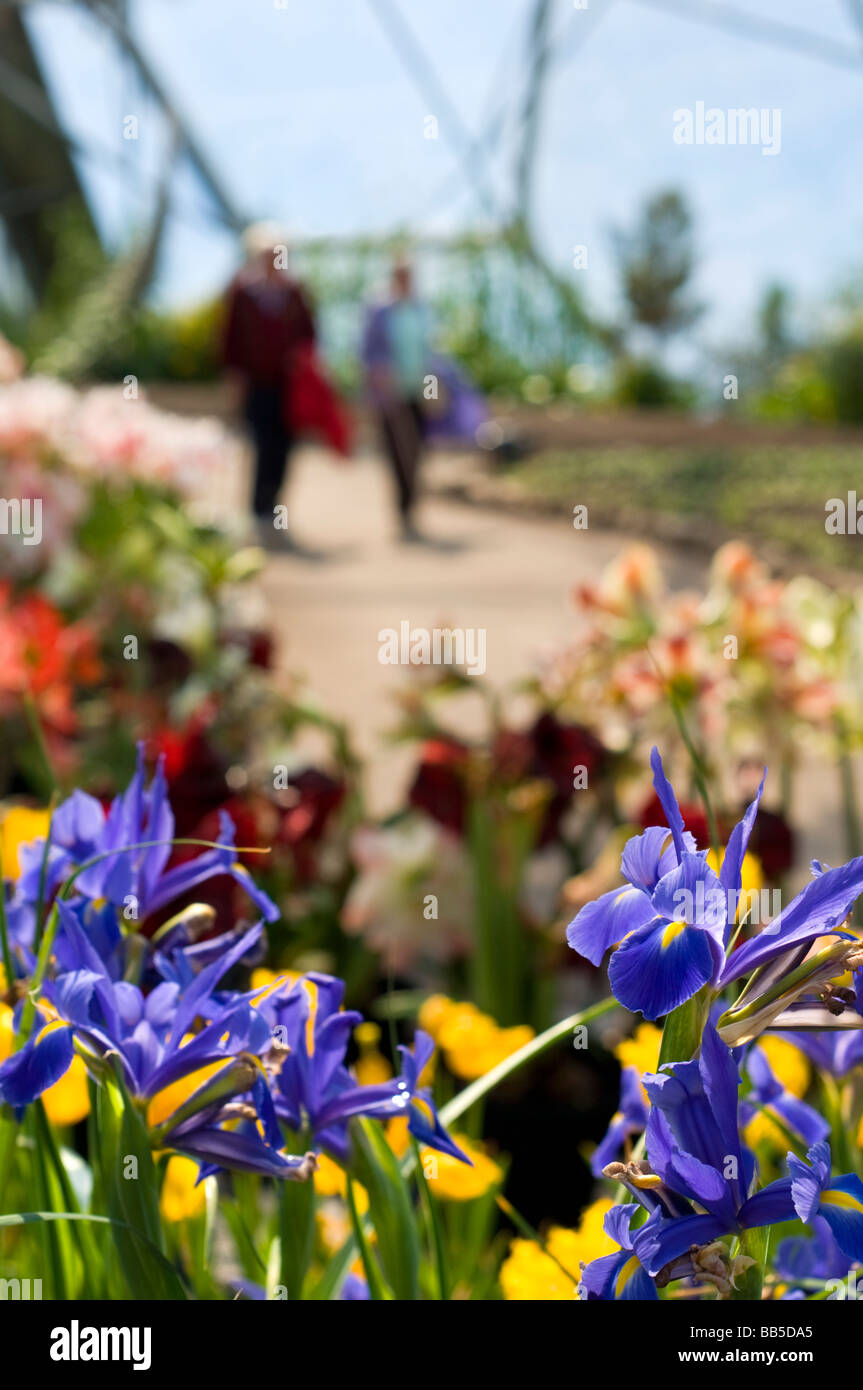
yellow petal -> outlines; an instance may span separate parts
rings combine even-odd
[[[52,1124],[59,1127],[70,1126],[78,1123],[90,1113],[87,1072],[84,1062],[78,1055],[74,1055],[70,1067],[63,1076],[43,1093],[42,1099],[48,1118]]]
[[[200,1165],[184,1155],[172,1155],[167,1164],[160,1197],[160,1208],[165,1221],[176,1222],[195,1217],[204,1210],[206,1202],[205,1182],[196,1185]]]
[[[13,807],[7,810],[0,821],[0,869],[4,878],[13,880],[19,878],[20,868],[18,852],[20,847],[47,835],[50,822],[50,812],[46,809],[36,809],[25,807]]]
[[[444,1200],[467,1201],[484,1195],[490,1188],[499,1184],[503,1177],[502,1169],[485,1153],[483,1148],[471,1142],[462,1135],[453,1135],[454,1142],[472,1159],[472,1167],[449,1155],[430,1149],[422,1149],[421,1156],[424,1173],[434,1195]]]

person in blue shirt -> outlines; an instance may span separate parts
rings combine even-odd
[[[408,542],[420,539],[414,520],[420,468],[427,423],[424,408],[424,388],[431,358],[431,326],[429,308],[416,296],[412,267],[405,259],[398,259],[392,267],[389,300],[371,308],[366,319],[362,353],[373,405],[377,414],[382,446],[393,476],[403,539]]]

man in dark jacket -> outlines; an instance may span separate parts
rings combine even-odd
[[[287,247],[277,227],[261,223],[250,227],[243,237],[248,260],[228,289],[221,355],[224,368],[238,377],[243,396],[243,411],[252,436],[255,458],[253,509],[262,541],[273,543],[275,508],[285,475],[292,442],[290,426],[285,417],[286,383],[295,349],[315,342],[315,329],[311,306],[303,288],[286,274]]]

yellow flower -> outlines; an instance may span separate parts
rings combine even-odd
[[[0,821],[0,867],[3,877],[9,879],[18,879],[20,872],[20,867],[18,854],[19,847],[47,835],[50,822],[50,812],[46,809],[36,809],[20,806],[16,806],[7,810]]]
[[[429,1033],[434,1040],[438,1041],[439,1030],[448,1014],[457,1006],[447,997],[441,994],[436,994],[428,997],[421,1006],[418,1016],[418,1023],[420,1028]]]
[[[809,1060],[793,1043],[775,1035],[763,1034],[758,1041],[766,1056],[773,1073],[786,1090],[798,1098],[802,1098],[810,1086],[811,1070]]]
[[[637,1028],[633,1036],[622,1040],[614,1049],[614,1053],[622,1067],[635,1066],[641,1076],[648,1072],[655,1072],[658,1066],[662,1034],[662,1030],[652,1023],[642,1022]]]
[[[318,1194],[324,1197],[337,1196],[344,1196],[346,1192],[346,1174],[342,1167],[325,1153],[320,1153],[317,1157],[317,1167],[313,1176],[314,1187]]]
[[[378,1045],[381,1034],[380,1026],[372,1022],[363,1022],[354,1029],[354,1037],[359,1047],[359,1056],[354,1068],[357,1079],[363,1085],[381,1084],[391,1080],[393,1073],[390,1064],[380,1051]]]
[[[788,1145],[788,1138],[780,1124],[775,1121],[769,1106],[762,1110],[757,1111],[745,1127],[743,1132],[746,1143],[753,1149],[763,1142],[769,1142],[774,1146],[787,1151]]]
[[[195,1217],[204,1210],[206,1202],[205,1182],[196,1185],[199,1168],[197,1163],[184,1155],[172,1155],[167,1164],[160,1197],[160,1208],[164,1219],[172,1223]]]
[[[322,1197],[340,1197],[347,1200],[347,1176],[341,1165],[322,1152],[317,1156],[317,1166],[313,1179],[316,1192]],[[358,1212],[362,1215],[368,1208],[369,1203],[366,1189],[355,1181],[353,1186]]]
[[[0,1062],[9,1057],[14,1049],[13,1010],[6,1004],[0,1002]]]
[[[535,1241],[517,1238],[512,1241],[509,1254],[501,1267],[500,1282],[506,1301],[530,1301],[539,1300],[574,1301],[577,1284],[575,1279],[569,1279]],[[552,1228],[550,1236],[558,1233],[563,1228]]]
[[[319,1240],[326,1250],[332,1253],[340,1251],[352,1233],[352,1224],[345,1208],[341,1203],[334,1201],[325,1201],[317,1207],[315,1214],[315,1223]]]
[[[440,996],[432,996],[421,1009],[419,1017],[420,1026],[430,1032],[443,1050],[449,1069],[457,1076],[469,1080],[482,1076],[534,1037],[534,1031],[527,1025],[501,1029],[492,1017],[483,1013],[471,1002],[455,1003]]]
[[[545,1242],[548,1254],[535,1241],[517,1238],[511,1243],[510,1252],[501,1269],[500,1280],[506,1300],[574,1301],[580,1274],[580,1265],[615,1251],[615,1243],[605,1232],[602,1224],[605,1214],[613,1205],[612,1200],[603,1198],[591,1204],[585,1209],[577,1230],[554,1226],[548,1231]]]
[[[810,1084],[811,1070],[808,1058],[790,1041],[774,1035],[764,1034],[758,1040],[772,1070],[778,1080],[790,1093],[799,1098],[804,1096]],[[782,1127],[774,1118],[770,1106],[756,1112],[745,1128],[745,1139],[752,1148],[762,1141],[769,1141],[775,1146],[783,1150],[787,1149],[788,1139]]]
[[[461,1135],[452,1135],[453,1139],[472,1161],[472,1168],[452,1156],[429,1149],[421,1150],[423,1170],[435,1196],[444,1199],[459,1201],[467,1201],[484,1195],[491,1187],[499,1184],[503,1177],[502,1171],[494,1161],[488,1157],[483,1148],[471,1142]]]
[[[408,1117],[404,1115],[391,1118],[387,1123],[385,1133],[386,1140],[396,1157],[404,1157],[408,1150],[409,1142]]]
[[[60,1127],[75,1125],[85,1118],[90,1112],[86,1067],[81,1057],[75,1054],[68,1071],[42,1094],[42,1099],[48,1118],[53,1125]]]

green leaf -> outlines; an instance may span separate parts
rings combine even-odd
[[[352,1235],[332,1257],[327,1264],[324,1274],[308,1293],[308,1298],[313,1301],[328,1301],[334,1299],[357,1253],[357,1239]]]
[[[412,1136],[412,1146],[416,1167],[417,1181],[427,1213],[430,1241],[434,1258],[438,1300],[449,1301],[451,1283],[448,1265],[445,1236],[437,1199],[431,1189],[426,1177],[418,1144]]]
[[[419,1294],[420,1244],[417,1215],[407,1181],[378,1123],[362,1117],[356,1121],[354,1128],[354,1173],[368,1193],[370,1214],[384,1271],[396,1297],[403,1300],[416,1301]]]
[[[121,1272],[132,1299],[185,1300],[187,1296],[183,1283],[166,1259],[158,1202],[158,1184],[146,1129],[121,1081],[116,1077],[107,1079],[97,1090],[98,1104],[96,1131],[101,1142],[97,1162],[101,1169],[101,1188],[105,1194],[108,1215],[116,1224],[115,1246]],[[153,1247],[163,1258],[155,1262],[147,1252]],[[146,1252],[142,1258],[141,1241]]]
[[[160,1250],[152,1245],[141,1233],[122,1222],[108,1216],[70,1212],[41,1211],[31,1211],[0,1215],[0,1228],[60,1222],[85,1223],[110,1227],[128,1234],[136,1244],[140,1252],[146,1253],[148,1257],[154,1264],[162,1267],[166,1280],[177,1277],[176,1273]],[[178,1296],[185,1300],[186,1295],[184,1291]]]
[[[76,1281],[76,1272],[73,1259],[70,1231],[52,1226],[45,1226],[41,1233],[42,1239],[43,1263],[48,1275],[47,1281],[51,1297],[57,1300],[68,1300],[74,1296]],[[61,1195],[55,1174],[51,1171],[41,1136],[37,1116],[37,1107],[33,1107],[33,1112],[28,1118],[34,1133],[33,1155],[34,1183],[38,1201],[48,1208],[62,1206]]]
[[[349,1175],[347,1181],[347,1193],[348,1205],[355,1236],[369,1287],[371,1299],[375,1301],[392,1300],[393,1294],[384,1281],[357,1209],[353,1182]]]
[[[699,1049],[705,1025],[708,1019],[711,997],[709,988],[705,986],[696,994],[666,1017],[660,1051],[659,1064],[692,1060]]]
[[[315,1190],[312,1178],[305,1182],[281,1181],[278,1186],[280,1257],[280,1282],[284,1285],[289,1300],[302,1299],[304,1282],[314,1250],[315,1230]]]

